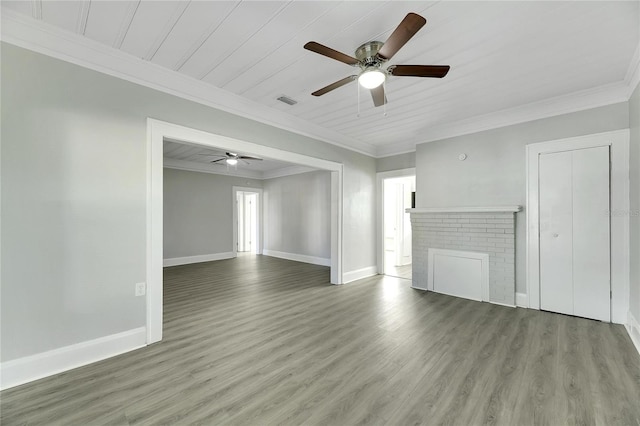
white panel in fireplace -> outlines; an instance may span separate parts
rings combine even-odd
[[[485,253],[428,248],[428,275],[427,286],[429,290],[454,296],[481,301],[489,301],[489,255]]]

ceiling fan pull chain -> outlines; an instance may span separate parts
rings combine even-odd
[[[361,117],[360,116],[360,86],[361,85],[357,84],[357,118]]]
[[[383,116],[386,117],[387,115],[386,107],[387,101],[386,93],[387,95],[386,82],[386,78],[383,82],[383,88],[384,92],[383,101]]]

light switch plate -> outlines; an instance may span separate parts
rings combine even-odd
[[[146,283],[144,282],[140,282],[142,283],[136,283],[135,286],[135,296],[144,296],[146,293]]]

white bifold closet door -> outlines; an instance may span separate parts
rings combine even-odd
[[[609,146],[540,155],[539,160],[540,278],[540,309],[610,322],[610,317],[610,169]]]

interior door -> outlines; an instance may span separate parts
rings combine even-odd
[[[257,251],[257,202],[258,193],[247,193],[245,205],[246,223],[246,231],[245,229],[246,240],[245,247],[247,251],[254,253]]]
[[[608,212],[610,203],[609,146],[539,155],[540,276],[540,309],[610,322],[610,224]]]
[[[395,247],[394,246],[395,254],[395,266],[399,266],[403,265],[404,253],[404,233],[405,235],[404,226],[404,187],[403,183],[396,183],[395,186],[396,190],[395,191],[395,233],[394,237]]]
[[[246,251],[245,244],[246,237],[245,234],[245,201],[244,192],[237,192],[237,197],[236,201],[237,205],[237,251],[242,252]]]

